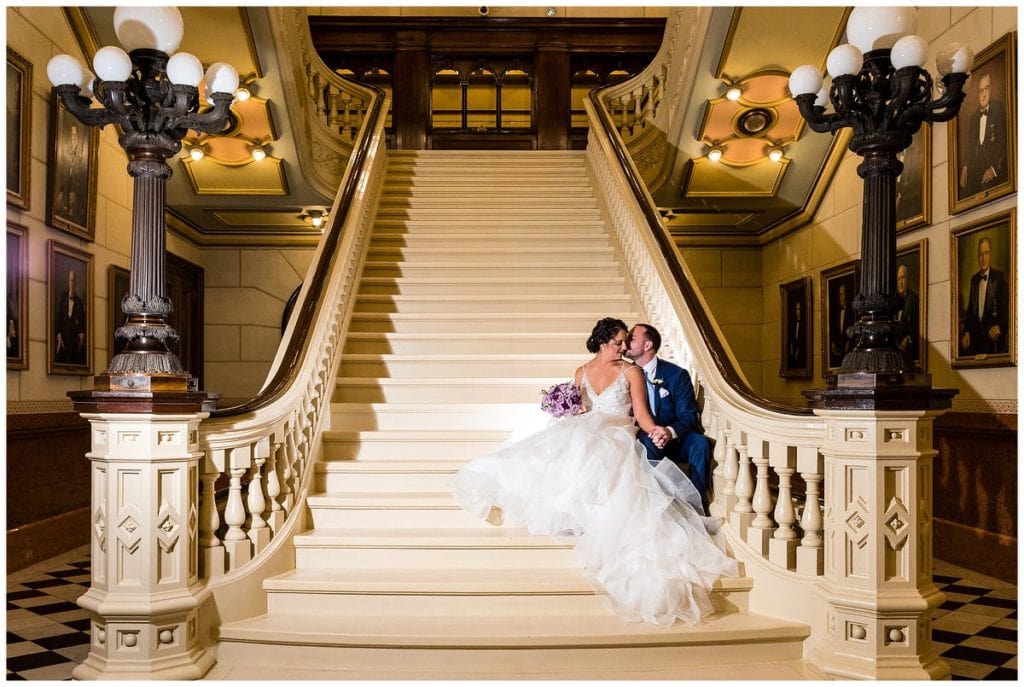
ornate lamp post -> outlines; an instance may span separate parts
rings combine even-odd
[[[102,127],[115,123],[121,132],[119,142],[129,157],[128,172],[134,179],[134,203],[130,287],[121,307],[128,321],[116,330],[116,338],[128,341],[125,350],[112,358],[106,371],[96,378],[96,391],[187,391],[189,374],[165,344],[178,336],[166,321],[174,306],[165,294],[165,185],[172,172],[165,160],[181,150],[181,139],[190,129],[210,133],[221,132],[232,124],[230,109],[239,80],[234,68],[224,63],[213,63],[204,73],[200,60],[187,52],[176,52],[183,36],[183,21],[176,7],[118,7],[113,15],[116,34],[128,52],[114,45],[101,48],[92,59],[97,78],[70,55],[58,55],[50,60],[46,72],[66,108],[85,125]],[[200,84],[203,80],[210,108],[200,113]]]
[[[112,45],[98,50],[92,63],[98,78],[72,57],[63,54],[51,59],[46,71],[62,102],[83,124],[102,127],[114,123],[120,130],[119,142],[129,157],[128,172],[135,180],[130,287],[121,307],[128,320],[115,334],[129,343],[97,378],[94,391],[69,392],[75,406],[91,424],[91,587],[77,602],[90,612],[90,653],[74,672],[76,679],[196,679],[208,671],[215,659],[203,644],[201,619],[212,596],[198,579],[199,462],[207,459],[198,443],[198,427],[212,406],[213,395],[189,390],[189,375],[165,343],[178,337],[166,321],[173,308],[165,289],[165,190],[172,171],[166,159],[180,151],[182,138],[188,131],[221,132],[232,124],[231,106],[238,83],[238,73],[227,64],[215,63],[205,71],[196,56],[176,51],[183,35],[182,17],[176,8],[122,7],[114,10],[115,33],[128,52]],[[211,107],[200,111],[202,91]]]
[[[868,7],[853,9],[846,29],[851,44],[838,45],[829,55],[826,66],[833,82],[827,90],[822,87],[822,76],[815,67],[806,64],[793,71],[788,84],[801,113],[813,131],[834,133],[847,126],[854,129],[849,148],[864,158],[856,171],[864,180],[861,250],[862,289],[853,302],[855,347],[843,359],[837,379],[838,388],[930,387],[930,380],[896,344],[896,294],[896,179],[904,166],[896,155],[910,145],[912,137],[924,122],[943,122],[954,118],[964,97],[963,89],[974,57],[969,48],[953,43],[935,59],[941,76],[940,97],[932,99],[933,79],[922,66],[927,55],[927,42],[916,34],[916,12],[913,8]]]

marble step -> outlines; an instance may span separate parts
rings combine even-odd
[[[424,460],[468,460],[496,449],[506,442],[512,432],[499,430],[431,430],[349,431],[331,430],[323,433],[323,460],[398,460],[411,455]]]
[[[463,260],[459,261],[431,261],[423,260],[414,264],[389,261],[367,261],[364,265],[363,274],[370,277],[440,277],[447,276],[467,278],[472,277],[498,277],[517,278],[540,277],[553,278],[595,277],[606,274],[616,279],[621,276],[619,264],[614,260],[568,261],[551,260],[541,261],[517,261],[513,264],[503,261],[494,261],[492,255],[490,260],[484,261]]]
[[[638,313],[631,311],[606,311],[595,312],[535,313],[381,313],[356,312],[351,317],[350,332],[452,333],[475,332],[490,332],[495,333],[584,331],[589,334],[597,320],[604,316],[619,317],[628,323],[638,321]]]
[[[353,492],[360,491],[383,492],[443,492],[449,490],[450,482],[454,475],[467,461],[460,459],[429,459],[421,457],[417,460],[401,459],[383,461],[357,460],[328,460],[317,462],[315,469],[315,492]]]
[[[583,351],[569,354],[522,354],[514,356],[482,353],[468,354],[403,355],[387,354],[352,354],[343,356],[339,373],[340,377],[419,378],[435,378],[444,379],[454,376],[491,378],[499,371],[502,375],[517,376],[559,376],[572,377],[576,369],[593,356]]]
[[[540,389],[534,402],[481,404],[461,403],[332,403],[330,409],[331,416],[330,425],[332,431],[388,431],[411,430],[462,430],[470,427],[481,430],[510,432],[527,424],[534,424],[542,413],[539,409]]]
[[[553,223],[547,219],[535,217],[527,218],[500,216],[489,217],[484,220],[463,217],[416,219],[389,217],[377,217],[374,224],[374,232],[386,231],[425,232],[435,233],[439,231],[478,233],[482,231],[495,234],[532,235],[553,235],[564,233],[592,232],[607,235],[607,230],[602,220],[574,218]]]
[[[517,188],[509,193],[487,192],[475,193],[469,197],[440,193],[428,193],[420,191],[402,191],[398,185],[385,188],[380,201],[380,209],[397,209],[414,207],[431,208],[447,208],[454,212],[462,212],[503,208],[507,212],[513,212],[523,207],[525,202],[532,208],[571,209],[588,209],[600,207],[597,198],[583,187],[576,193],[568,194],[564,191],[543,193]]]
[[[588,232],[576,233],[539,233],[527,236],[521,235],[496,235],[491,232],[470,233],[436,232],[409,233],[380,231],[373,233],[371,240],[371,249],[393,249],[402,248],[425,249],[440,249],[461,248],[488,249],[501,252],[518,249],[573,251],[577,249],[610,249],[612,245],[608,235]]]
[[[466,528],[478,528],[483,524],[479,518],[461,509],[447,490],[419,492],[373,492],[369,491],[341,492],[327,492],[309,496],[307,502],[313,528],[370,528],[384,530],[407,527],[411,522],[423,527]],[[452,459],[452,454],[440,454],[424,457]],[[403,450],[390,455],[397,457],[409,454]]]
[[[728,679],[821,679],[820,675],[805,669],[800,661],[803,641],[811,632],[808,626],[749,613],[718,614],[693,627],[679,623],[666,628],[640,623],[628,623],[608,614],[604,618],[569,614],[529,615],[531,608],[524,606],[522,616],[457,615],[383,616],[372,613],[361,616],[266,615],[221,626],[218,665],[307,670],[318,667],[349,671],[347,676],[377,679],[592,679]]]
[[[513,333],[465,332],[454,338],[451,334],[414,333],[389,333],[351,332],[346,339],[343,354],[397,354],[401,355],[432,354],[469,354],[483,352],[511,355],[542,351],[558,354],[578,353],[585,350],[585,342],[589,331],[543,333],[523,332]]]
[[[472,313],[516,313],[563,312],[567,310],[580,313],[586,312],[601,313],[633,310],[631,295],[614,295],[603,294],[598,296],[556,294],[546,295],[509,296],[465,294],[449,296],[443,299],[433,295],[423,296],[407,296],[358,294],[354,312],[379,313],[400,313],[405,314],[421,312]]]
[[[425,295],[448,296],[463,294],[468,295],[508,295],[513,296],[562,294],[599,295],[621,295],[629,292],[624,277],[610,275],[598,277],[580,277],[572,280],[556,277],[477,277],[363,277],[360,282],[358,294],[408,295],[413,296]]]
[[[495,252],[483,246],[467,245],[449,246],[422,245],[402,247],[388,247],[371,244],[367,257],[368,262],[392,262],[417,265],[434,262],[468,262],[473,264],[495,260]],[[502,262],[507,268],[515,268],[518,264],[549,263],[570,266],[578,264],[599,261],[613,261],[616,255],[612,246],[580,247],[571,250],[554,248],[525,242],[515,246],[511,246],[501,254]]]
[[[335,529],[320,529],[295,537],[296,568],[345,569],[396,569],[409,570],[447,567],[459,569],[485,569],[497,567],[508,570],[572,566],[572,543],[551,537],[530,535],[524,529],[489,526],[485,522],[482,527],[475,529],[448,530],[443,528],[397,528],[389,530],[345,528]]]
[[[513,378],[509,377],[469,378],[454,377],[442,380],[427,378],[390,379],[386,378],[351,378],[341,377],[337,379],[332,402],[344,403],[539,403],[541,391],[570,378],[566,375],[547,377]]]

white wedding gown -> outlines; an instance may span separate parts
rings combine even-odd
[[[451,487],[458,505],[484,519],[492,505],[503,509],[505,522],[526,527],[531,534],[574,535],[575,554],[590,581],[607,592],[612,612],[624,619],[667,626],[680,619],[692,625],[714,611],[708,593],[720,575],[737,575],[737,562],[726,555],[717,519],[703,517],[697,491],[674,463],[665,459],[652,469],[647,460],[645,451],[636,439],[627,381],[622,374],[600,394],[595,394],[584,373],[581,389],[584,404],[590,411],[553,424],[546,429],[473,460],[458,472]]]

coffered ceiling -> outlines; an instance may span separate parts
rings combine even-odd
[[[843,150],[831,137],[807,131],[787,88],[789,71],[804,63],[823,65],[828,51],[839,42],[847,11],[842,7],[748,7],[715,9],[681,133],[673,149],[675,158],[671,175],[653,194],[673,234],[683,243],[760,243],[807,220]],[[768,154],[775,148],[782,156],[773,161]],[[717,161],[710,154],[714,149],[722,155]]]

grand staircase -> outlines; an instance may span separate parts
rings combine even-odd
[[[295,570],[266,580],[267,614],[221,626],[217,666],[210,676],[225,679],[282,678],[422,679],[443,678],[788,679],[821,678],[799,660],[809,627],[746,612],[750,577],[721,579],[714,593],[717,614],[697,626],[658,627],[623,622],[610,613],[572,560],[571,543],[508,526],[494,527],[458,509],[446,484],[465,461],[501,444],[517,426],[535,416],[541,388],[565,379],[587,358],[583,344],[595,320],[609,314],[633,323],[641,318],[586,173],[582,152],[391,152],[385,187],[342,359],[313,496],[308,501],[312,529],[295,538]]]

